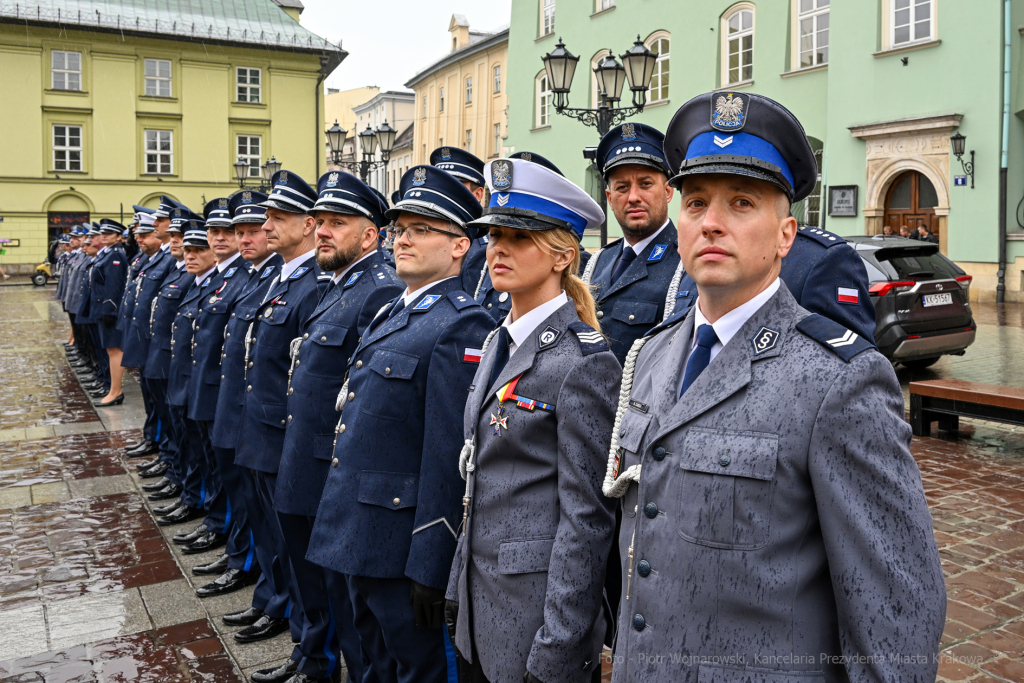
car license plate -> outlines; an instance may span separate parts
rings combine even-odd
[[[923,305],[926,307],[946,305],[953,303],[951,293],[940,293],[936,294],[928,294],[923,296]]]

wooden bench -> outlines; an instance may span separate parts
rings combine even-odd
[[[959,427],[959,416],[1019,425],[1024,425],[1024,389],[950,379],[910,382],[910,422],[914,436],[930,436],[931,421],[938,421],[940,430],[956,431]]]

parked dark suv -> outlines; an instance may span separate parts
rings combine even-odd
[[[876,313],[876,344],[886,357],[909,368],[924,368],[934,364],[943,354],[962,355],[975,340],[976,328],[969,302],[969,288],[972,278],[938,251],[938,245],[894,236],[854,236],[845,238],[864,260],[870,284],[869,290]]]

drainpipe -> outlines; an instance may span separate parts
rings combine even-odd
[[[315,178],[318,180],[320,176],[320,164],[321,158],[324,154],[324,149],[320,139],[323,123],[320,115],[319,102],[321,91],[321,86],[328,74],[329,58],[323,55],[320,59],[320,66],[319,75],[314,91],[315,99],[315,108],[316,124],[314,129],[315,135],[316,163],[316,171]]]
[[[1007,212],[1006,206],[1007,194],[1008,143],[1010,119],[1010,74],[1011,52],[1011,5],[1010,0],[1004,0],[1004,16],[1003,20],[1004,32],[1003,101],[1001,154],[999,182],[999,222],[998,243],[999,262],[997,274],[996,302],[1002,304],[1005,300],[1005,274],[1006,268]]]

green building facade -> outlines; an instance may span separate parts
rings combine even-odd
[[[972,298],[991,301],[997,292],[1001,242],[1005,248],[1006,267],[1003,280],[1006,301],[1024,301],[1024,98],[1020,47],[1024,30],[1024,0],[862,0],[831,3],[827,0],[525,0],[513,2],[509,47],[509,121],[507,146],[514,151],[536,151],[551,159],[575,182],[597,195],[600,186],[582,148],[598,144],[597,130],[554,111],[540,59],[560,40],[580,59],[569,97],[569,107],[594,107],[599,96],[591,69],[609,49],[621,56],[638,37],[660,55],[645,111],[632,118],[664,130],[678,107],[693,96],[707,91],[756,92],[781,102],[797,115],[820,158],[820,191],[793,209],[799,220],[845,235],[882,233],[884,227],[928,225],[939,238],[942,251],[973,275]],[[1004,150],[1004,103],[1009,107],[1006,129],[1006,239],[1000,233],[1000,172]],[[951,135],[965,135],[965,163],[974,151],[974,176],[969,178],[951,148]],[[1004,96],[1004,65],[1008,70],[1008,96]],[[587,236],[585,245],[598,246],[597,236]],[[620,234],[612,218],[608,237]],[[1007,41],[1011,58],[1003,59]],[[627,83],[622,104],[630,98]]]

